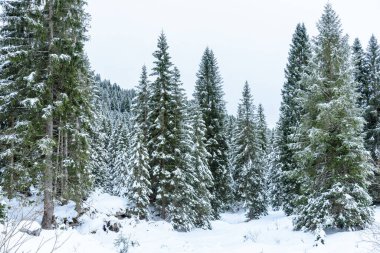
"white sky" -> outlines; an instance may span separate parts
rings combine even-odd
[[[311,37],[316,35],[316,24],[322,13],[326,0],[88,0],[88,10],[92,17],[90,33],[91,38],[86,47],[93,69],[103,77],[117,83],[124,88],[133,88],[138,82],[142,65],[146,64],[150,71],[153,59],[152,53],[156,48],[157,39],[162,29],[166,33],[173,63],[180,69],[185,89],[190,97],[192,95],[199,63],[205,47],[209,46],[214,52],[218,60],[221,74],[224,81],[224,89],[228,112],[235,115],[245,79],[250,83],[256,104],[263,104],[269,126],[274,127],[277,120],[281,97],[281,90],[284,80],[284,70],[293,33],[298,22],[304,22]],[[349,34],[351,39],[359,37],[365,48],[372,33],[380,40],[380,0],[329,0],[333,7],[340,17],[343,25],[344,32]]]

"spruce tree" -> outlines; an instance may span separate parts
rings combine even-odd
[[[315,39],[313,50],[313,56],[310,61],[309,73],[302,81],[303,85],[308,88],[302,98],[304,113],[301,118],[297,145],[300,151],[298,155],[298,163],[304,176],[302,189],[306,202],[301,202],[295,222],[296,229],[316,230],[317,231],[329,228],[348,229],[362,229],[373,221],[373,211],[371,207],[371,199],[367,192],[368,183],[367,178],[374,167],[368,161],[361,134],[363,123],[360,110],[357,105],[357,95],[350,57],[350,49],[347,36],[343,36],[340,19],[328,3],[318,24],[319,35]]]
[[[129,166],[131,171],[130,170],[129,182],[128,184],[130,188],[127,195],[130,200],[131,205],[130,210],[131,213],[141,219],[148,219],[150,199],[152,193],[151,189],[150,172],[148,148],[148,133],[149,127],[148,123],[149,103],[149,87],[150,83],[148,79],[147,71],[145,66],[143,66],[139,83],[137,87],[137,94],[133,102],[132,109],[134,116],[133,120],[134,124],[133,130],[130,160]]]
[[[206,147],[209,154],[208,165],[212,173],[214,180],[214,185],[210,189],[213,196],[212,205],[215,218],[218,218],[221,211],[225,209],[232,200],[231,180],[228,163],[228,148],[225,133],[225,120],[226,116],[225,103],[223,99],[222,80],[219,71],[216,59],[211,49],[207,48],[204,53],[198,70],[194,96],[200,108],[206,127],[206,131],[205,135],[206,141]]]
[[[378,142],[377,138],[379,125],[379,119],[380,115],[377,108],[379,104],[377,100],[379,92],[379,82],[376,81],[376,71],[379,75],[380,65],[378,60],[375,60],[380,58],[380,52],[375,37],[371,36],[370,44],[366,53],[363,50],[359,40],[355,39],[352,49],[352,55],[354,67],[354,77],[357,84],[357,90],[359,95],[358,99],[358,103],[361,109],[362,108],[364,113],[363,115],[366,122],[364,127],[365,145],[366,149],[371,153],[372,160],[378,168],[377,142]],[[371,178],[372,182],[369,188],[369,192],[374,202],[380,201],[379,180],[377,172],[374,178]],[[378,66],[376,67],[376,61]]]
[[[192,136],[192,144],[193,148],[191,153],[192,157],[191,165],[194,171],[196,178],[194,182],[194,187],[196,198],[195,207],[194,205],[195,213],[194,223],[196,227],[206,229],[211,229],[212,211],[211,201],[213,197],[209,189],[213,184],[213,179],[212,174],[208,166],[208,158],[210,155],[207,151],[205,143],[205,134],[206,128],[199,108],[196,104],[191,107],[191,113]]]
[[[160,213],[161,219],[170,219],[170,206],[172,203],[172,195],[174,188],[173,181],[173,174],[176,170],[178,165],[178,161],[176,156],[179,149],[179,145],[178,132],[180,131],[177,124],[178,120],[178,107],[176,98],[174,93],[176,84],[173,81],[173,73],[171,59],[168,52],[168,46],[165,34],[162,32],[158,39],[157,49],[153,54],[155,59],[152,76],[155,77],[151,90],[148,119],[150,124],[149,132],[148,149],[150,156],[150,164],[152,171],[152,181],[154,196],[156,200],[156,205]]]
[[[256,219],[267,213],[265,187],[265,177],[261,154],[263,156],[262,147],[263,143],[258,141],[259,137],[258,134],[259,132],[255,120],[253,100],[248,83],[246,82],[243,90],[241,102],[239,105],[237,120],[237,133],[235,141],[235,149],[234,160],[236,191],[237,199],[243,202],[248,209],[247,217],[250,219]]]
[[[127,178],[128,187],[127,189],[127,195],[130,204],[129,208],[129,212],[133,215],[140,219],[148,219],[149,215],[149,206],[150,204],[149,197],[151,194],[151,188],[149,170],[150,170],[149,163],[149,157],[147,149],[146,137],[143,133],[143,128],[140,128],[138,123],[136,122],[136,127],[133,134],[132,140],[131,153],[129,165],[130,170],[129,175]],[[136,102],[136,111],[140,104],[141,106],[140,102]],[[124,178],[128,175],[126,175],[122,178]]]
[[[32,155],[35,148],[32,144],[31,139],[36,127],[32,125],[32,120],[37,114],[36,109],[37,105],[40,101],[39,97],[40,93],[39,89],[33,85],[33,80],[36,73],[36,47],[37,35],[35,31],[41,24],[38,8],[31,0],[15,1],[5,0],[0,3],[2,8],[0,38],[1,56],[0,63],[0,166],[2,178],[1,183],[8,198],[12,198],[16,192],[21,192],[25,193],[31,184],[36,184],[36,169],[31,165],[36,161],[36,157]]]
[[[77,211],[80,212],[80,204],[89,186],[88,155],[88,133],[92,112],[91,107],[92,85],[92,79],[87,58],[84,54],[84,43],[86,39],[87,21],[87,15],[84,11],[85,1],[80,0],[58,1],[23,1],[2,1],[4,8],[2,34],[2,51],[4,55],[2,67],[7,70],[1,72],[1,80],[5,85],[1,85],[1,98],[6,98],[4,104],[7,108],[1,118],[5,136],[12,132],[17,136],[20,146],[16,146],[13,140],[5,138],[7,147],[11,147],[10,155],[7,159],[11,162],[9,168],[14,171],[16,163],[18,170],[23,170],[23,175],[32,179],[36,185],[40,185],[44,195],[44,212],[42,222],[42,227],[48,229],[53,228],[54,218],[54,199],[66,200],[70,198],[77,202]],[[19,147],[22,147],[22,159],[18,158]],[[16,104],[13,100],[15,94],[19,95]],[[18,109],[17,118],[13,117]],[[12,90],[20,91],[14,94]],[[18,173],[13,173],[16,178]],[[29,186],[23,183],[25,188]],[[3,99],[0,103],[3,106]]]
[[[278,124],[278,138],[276,138],[279,155],[278,159],[279,165],[273,167],[281,170],[280,186],[283,196],[281,197],[283,209],[287,215],[292,214],[297,205],[297,197],[300,193],[299,184],[298,173],[296,172],[297,164],[294,156],[297,151],[292,145],[292,136],[295,132],[299,124],[302,108],[297,98],[302,91],[306,88],[300,82],[301,78],[304,73],[310,57],[310,44],[306,29],[304,24],[298,24],[293,36],[288,58],[288,63],[285,70],[285,75],[286,81],[282,90],[282,100],[280,110],[280,118]]]
[[[357,91],[359,95],[358,99],[358,103],[361,108],[365,111],[369,103],[371,95],[371,89],[369,85],[369,68],[366,56],[363,50],[360,42],[357,37],[354,41],[352,48],[352,59],[354,67],[354,78],[357,84]],[[364,116],[366,119],[367,117],[365,114]]]
[[[380,148],[379,150],[380,142],[380,48],[376,38],[372,35],[369,42],[365,56],[368,67],[368,82],[370,93],[368,98],[368,102],[365,113],[365,119],[367,123],[365,126],[365,130],[366,136],[365,138],[367,150],[369,150],[372,158],[374,162],[378,165]]]
[[[174,85],[174,99],[171,104],[174,114],[174,124],[172,132],[176,141],[173,152],[175,163],[175,170],[173,171],[172,186],[173,184],[172,201],[170,207],[172,226],[178,231],[190,231],[195,225],[194,217],[196,213],[195,206],[198,200],[195,189],[197,176],[192,165],[192,149],[193,145],[191,137],[192,131],[191,122],[188,120],[189,116],[186,110],[186,100],[180,79],[180,75],[179,70],[175,67],[173,71],[172,81]]]

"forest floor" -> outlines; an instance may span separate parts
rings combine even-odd
[[[187,233],[178,232],[174,231],[169,223],[162,221],[136,221],[132,219],[120,219],[116,218],[118,212],[122,211],[126,204],[124,199],[96,192],[86,202],[87,211],[79,220],[79,224],[75,229],[62,224],[59,229],[52,231],[43,230],[39,236],[30,236],[15,229],[9,245],[19,242],[20,246],[17,252],[33,253],[37,251],[43,253],[51,252],[55,248],[54,252],[63,253],[119,253],[119,247],[114,244],[121,235],[128,243],[130,253],[180,253],[185,252],[208,253],[299,253],[355,253],[380,252],[380,248],[376,250],[373,243],[367,241],[373,241],[371,230],[348,232],[331,232],[327,234],[324,245],[315,246],[315,238],[313,234],[293,230],[292,217],[287,217],[280,211],[272,211],[266,216],[258,220],[246,222],[244,212],[230,213],[224,213],[220,220],[212,222],[212,230],[196,229]],[[13,219],[27,219],[36,213],[41,214],[41,206],[20,207],[20,203],[14,200],[9,203]],[[70,220],[78,214],[74,210],[74,203],[70,202],[66,205],[56,207],[55,213],[59,221]],[[104,231],[103,226],[106,220],[113,224],[118,222],[121,226],[120,232]],[[380,225],[380,207],[376,207],[376,222]],[[31,226],[39,226],[35,221]],[[39,222],[40,215],[35,220]],[[22,226],[18,222],[16,226]]]

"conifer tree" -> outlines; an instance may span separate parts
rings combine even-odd
[[[44,157],[41,164],[44,169],[44,194],[45,210],[42,224],[44,228],[51,228],[54,207],[52,189],[55,176],[62,178],[60,187],[61,195],[66,198],[70,198],[76,201],[76,209],[80,212],[81,202],[89,186],[87,160],[88,162],[88,142],[87,133],[92,115],[91,102],[93,80],[89,70],[89,64],[84,52],[84,43],[87,39],[86,35],[88,15],[84,11],[85,1],[81,0],[58,1],[50,0],[42,3],[44,8],[43,15],[44,23],[40,51],[45,52],[43,61],[38,62],[38,72],[34,80],[36,84],[43,82],[44,84],[42,97],[43,101],[40,105],[44,127],[45,136],[41,140],[41,153]],[[56,167],[59,174],[55,175],[52,167]]]
[[[368,81],[370,93],[368,98],[368,102],[365,113],[365,119],[367,123],[365,126],[365,130],[366,136],[365,138],[367,150],[369,150],[372,158],[374,162],[378,165],[380,153],[380,111],[380,48],[376,38],[372,35],[370,39],[365,57],[368,65]]]
[[[297,151],[293,149],[291,136],[294,134],[298,126],[302,109],[297,98],[302,91],[306,88],[300,82],[302,76],[309,61],[310,55],[310,45],[308,36],[304,24],[298,24],[292,39],[292,42],[288,58],[288,63],[285,70],[285,75],[286,81],[282,90],[282,100],[280,110],[280,118],[278,124],[278,138],[276,138],[279,155],[278,159],[279,165],[272,167],[281,169],[280,176],[281,174],[280,182],[283,196],[279,198],[283,201],[282,205],[283,209],[287,215],[292,214],[297,205],[298,194],[299,196],[299,186],[298,173],[295,172],[297,165],[294,156]]]
[[[149,198],[152,193],[151,189],[150,172],[148,148],[148,133],[149,127],[148,123],[149,103],[149,86],[150,84],[148,80],[147,71],[145,66],[143,66],[139,84],[137,88],[137,95],[133,103],[132,109],[134,116],[134,124],[132,140],[130,160],[129,168],[131,169],[129,179],[128,177],[130,188],[128,192],[128,196],[132,205],[130,208],[131,213],[141,219],[148,219],[150,199]]]
[[[352,48],[352,59],[354,67],[354,77],[358,87],[357,90],[359,95],[358,99],[358,103],[361,108],[365,111],[369,103],[371,95],[371,90],[369,84],[369,67],[367,61],[366,56],[363,50],[360,42],[357,37],[354,41]],[[364,115],[365,119],[367,117]]]
[[[152,76],[156,78],[152,84],[152,88],[150,98],[150,109],[148,117],[150,123],[148,147],[149,154],[151,155],[150,164],[153,176],[152,183],[157,206],[159,210],[162,219],[167,219],[169,212],[169,206],[172,202],[173,185],[172,184],[173,174],[176,168],[176,162],[175,151],[178,147],[178,135],[174,132],[178,130],[176,124],[177,121],[175,111],[177,109],[176,100],[174,93],[174,86],[172,76],[173,75],[171,59],[168,52],[168,46],[165,34],[162,32],[158,39],[157,49],[153,54],[155,59]]]
[[[32,120],[36,115],[36,107],[39,102],[40,91],[33,84],[33,79],[36,73],[35,66],[35,61],[37,56],[35,46],[32,42],[37,40],[35,29],[41,25],[41,21],[38,17],[38,7],[31,0],[13,1],[7,0],[0,3],[2,8],[0,38],[1,53],[0,86],[0,165],[2,177],[1,185],[9,198],[13,197],[16,191],[25,192],[33,182],[33,178],[36,178],[32,164],[36,161],[36,157],[30,157],[34,148],[30,142],[32,133],[36,130],[32,124]]]
[[[371,157],[376,167],[378,157],[377,153],[378,148],[376,148],[377,138],[379,125],[379,119],[380,115],[377,108],[379,105],[378,101],[376,100],[380,90],[378,86],[379,84],[374,77],[380,69],[379,60],[375,60],[380,57],[380,52],[377,45],[375,37],[372,36],[370,42],[367,53],[364,52],[360,43],[359,39],[355,39],[352,49],[352,55],[354,67],[354,77],[357,84],[358,98],[358,103],[361,109],[362,108],[364,113],[363,115],[366,122],[364,127],[365,145],[366,149],[371,152]],[[369,188],[369,192],[374,202],[380,201],[379,180],[376,173],[374,178],[371,178],[372,182]],[[378,66],[376,71],[376,61],[378,61]]]
[[[368,162],[368,157],[364,147],[361,135],[364,120],[361,116],[361,111],[357,106],[357,96],[350,58],[350,49],[347,36],[343,36],[340,20],[330,4],[326,4],[323,14],[317,25],[320,34],[314,39],[313,56],[310,61],[309,73],[302,81],[303,85],[308,88],[303,97],[303,105],[304,113],[301,118],[297,145],[300,151],[298,155],[298,163],[301,167],[300,173],[304,174],[302,189],[306,202],[301,202],[295,222],[295,227],[299,229],[314,230],[319,231],[327,228],[350,229],[362,229],[373,221],[373,211],[371,207],[371,199],[367,192],[368,183],[367,178],[374,167]]]
[[[132,142],[132,147],[130,160],[129,167],[131,171],[127,179],[128,180],[127,197],[129,198],[130,208],[129,212],[135,216],[140,219],[148,219],[149,215],[149,197],[151,194],[151,188],[149,171],[150,167],[148,161],[149,156],[147,150],[146,137],[143,133],[142,128],[136,127],[133,135]]]
[[[225,209],[232,200],[231,177],[228,165],[228,148],[225,133],[225,120],[226,116],[225,107],[225,103],[223,100],[222,79],[219,73],[217,62],[212,50],[206,48],[201,61],[197,76],[194,96],[200,108],[206,127],[206,147],[209,154],[208,165],[212,173],[214,180],[214,185],[210,190],[214,197],[212,201],[212,205],[215,218],[218,218],[221,211]]]
[[[206,128],[199,108],[196,104],[191,107],[192,113],[191,112],[192,136],[192,161],[191,165],[194,171],[196,178],[194,182],[195,194],[197,198],[194,209],[195,209],[195,215],[194,222],[195,226],[200,228],[207,229],[211,229],[211,225],[210,222],[213,218],[212,214],[212,210],[211,201],[213,198],[209,189],[213,184],[213,179],[212,174],[208,166],[208,158],[210,155],[207,151],[205,143],[205,134]]]
[[[19,1],[2,1],[4,9],[2,33],[2,46],[6,71],[2,71],[2,79],[6,85],[1,85],[1,98],[8,98],[4,105],[8,108],[2,117],[7,124],[3,124],[5,136],[14,131],[22,148],[23,158],[19,160],[17,148],[14,141],[8,138],[6,145],[11,147],[12,151],[7,159],[17,162],[18,170],[22,169],[24,175],[36,181],[36,185],[40,185],[44,195],[44,212],[42,222],[42,227],[48,229],[53,228],[54,210],[54,198],[76,200],[78,212],[85,192],[89,188],[88,157],[88,134],[90,119],[92,115],[91,105],[92,85],[92,79],[87,58],[84,54],[84,44],[87,27],[87,15],[84,11],[85,1],[80,0],[58,1],[36,1],[23,0]],[[18,90],[17,104],[8,99],[14,99],[12,90]],[[19,118],[14,117],[16,107],[18,111]],[[10,167],[14,170],[16,163],[11,163]]]
[[[263,143],[258,141],[259,137],[258,134],[259,132],[255,120],[253,100],[248,83],[246,82],[243,90],[241,102],[239,105],[237,121],[237,135],[235,140],[235,144],[234,165],[236,176],[235,180],[237,187],[236,191],[237,199],[244,202],[245,205],[248,209],[247,217],[250,219],[256,219],[267,213],[265,187],[265,177],[263,164],[260,156],[263,154],[261,150]]]
[[[186,100],[180,79],[180,74],[178,69],[174,66],[172,80],[174,87],[173,93],[174,95],[174,99],[171,104],[172,108],[174,108],[174,128],[172,132],[177,143],[174,148],[175,169],[173,173],[172,186],[173,184],[172,202],[170,206],[170,211],[172,216],[171,221],[175,229],[179,231],[190,231],[195,226],[194,221],[196,212],[195,210],[195,206],[198,201],[195,189],[197,176],[192,165],[192,148],[193,146],[191,137],[192,129],[187,112],[185,108],[186,104]]]

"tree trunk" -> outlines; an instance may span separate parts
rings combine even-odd
[[[12,199],[14,195],[14,187],[13,189],[14,183],[14,176],[13,178],[15,165],[14,149],[15,149],[14,145],[14,141],[12,139],[11,144],[11,154],[9,162],[11,172],[10,170],[10,173],[9,184],[7,188],[7,193],[8,199]],[[13,117],[11,117],[10,122],[10,127],[13,128],[14,128],[14,122]]]
[[[54,212],[53,191],[53,163],[52,159],[53,151],[53,147],[49,145],[49,150],[47,151],[45,160],[44,183],[44,211],[41,225],[43,229],[53,229]],[[53,22],[53,8],[54,0],[51,0],[46,2],[49,6],[48,20],[50,36],[49,38],[50,42],[49,49],[49,54],[50,52],[54,37]],[[47,119],[46,128],[46,136],[50,142],[53,141],[53,115],[50,115],[49,119]],[[52,105],[54,100],[53,91],[53,87],[50,87],[50,105]],[[49,69],[51,63],[49,61]],[[51,143],[48,144],[51,145]]]
[[[53,190],[53,175],[52,150],[49,150],[47,154],[46,154],[44,182],[44,212],[41,226],[42,226],[43,229],[52,229],[53,222],[54,216]],[[46,132],[47,130],[47,138],[51,140],[52,140],[53,136],[53,122],[52,118],[50,118],[47,123]]]
[[[54,172],[53,196],[54,196],[59,199],[61,196],[61,189],[58,179],[59,181],[59,178],[62,174],[62,168],[60,165],[61,152],[61,129],[59,129],[60,123],[59,121],[58,126],[58,133],[57,142],[56,155],[55,174]]]
[[[66,164],[63,164],[63,174],[61,179],[62,185],[62,192],[65,199],[67,199],[69,198],[68,193],[68,171],[67,167],[68,151],[68,135],[67,130],[65,130],[64,137],[63,136],[64,140],[63,142],[64,144],[63,154],[63,158],[66,162]]]

